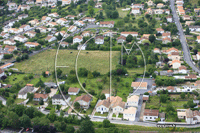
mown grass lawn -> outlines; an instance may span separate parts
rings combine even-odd
[[[121,10],[126,8],[117,8],[117,10],[119,14],[120,19],[121,18],[123,18],[131,11],[123,11]]]
[[[119,113],[118,118],[123,118],[123,114],[121,113]]]
[[[107,117],[108,115],[108,113],[106,112],[102,114],[98,112],[95,112],[95,116],[100,116]]]
[[[13,101],[17,104],[18,103],[20,103],[26,100],[24,99],[19,99],[17,98]]]
[[[30,106],[37,107],[42,106],[38,104],[40,103],[37,101],[30,101],[32,102],[28,102],[27,105]]]
[[[30,84],[36,85],[38,82],[40,78],[43,82],[56,82],[55,78],[54,80],[51,74],[49,77],[44,77],[41,75],[36,75],[38,76],[33,76],[35,77],[31,80]]]
[[[161,107],[162,106],[166,107],[168,104],[172,104],[172,106],[174,106],[176,108],[180,108],[178,109],[183,108],[183,105],[188,103],[186,102],[188,101],[169,101],[166,103],[161,103]]]
[[[113,113],[112,117],[116,118],[116,114]]]
[[[56,50],[52,49],[51,50],[47,50],[40,53],[31,57],[29,58],[31,59],[18,63],[14,63],[16,64],[12,67],[19,69],[17,70],[28,73],[41,74],[43,70],[44,71],[49,70],[51,74],[53,72],[55,68],[55,64]],[[109,70],[109,62],[110,52],[108,51],[81,51],[79,55],[77,66],[78,68],[83,67],[84,67],[89,70],[92,71],[96,70],[103,74],[107,73]],[[62,72],[67,74],[70,70],[74,70],[75,66],[75,63],[78,52],[77,50],[59,50],[59,52],[57,60],[57,66],[70,66],[67,68],[59,68],[64,71]],[[114,51],[112,52],[113,58],[113,69],[115,68],[117,63],[118,63],[119,52],[118,51]]]

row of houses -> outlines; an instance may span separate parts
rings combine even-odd
[[[135,95],[133,96],[132,96],[128,98],[126,103],[122,101],[122,98],[118,96],[113,96],[106,98],[108,99],[102,100],[101,100],[97,103],[96,108],[96,112],[102,113],[100,114],[106,113],[110,111],[115,114],[117,115],[122,114],[123,114],[123,119],[124,119],[128,120],[133,121],[135,120],[135,116],[137,111],[137,108],[139,100],[139,96]]]
[[[168,65],[171,65],[173,69],[179,69],[181,66],[181,60],[180,62],[181,56],[179,55],[180,53],[181,52],[177,49],[173,47],[167,50],[162,50],[162,52],[159,48],[155,48],[153,52],[156,53],[162,54],[161,53],[167,54],[169,59],[173,61],[171,61],[167,62],[170,64]],[[183,68],[182,66],[181,70]]]
[[[177,111],[177,115],[179,119],[184,119],[187,124],[196,124],[200,122],[200,112],[196,110],[194,111],[193,111],[190,109],[178,109]]]

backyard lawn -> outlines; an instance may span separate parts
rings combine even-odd
[[[98,112],[95,112],[95,116],[100,116],[107,117],[108,115],[108,113],[106,112],[102,114]]]
[[[55,79],[53,79],[52,75],[48,77],[43,77],[42,75],[38,76],[40,75],[35,75],[37,76],[33,76],[35,77],[31,80],[30,84],[36,85],[38,82],[40,78],[43,82],[56,82]]]
[[[18,99],[18,98],[14,100],[15,103],[18,104],[16,103],[20,103],[26,100],[24,99]]]
[[[118,118],[123,118],[123,114],[121,113],[119,113]]]
[[[30,101],[32,102],[28,102],[27,105],[30,106],[37,107],[42,106],[38,104],[40,103],[37,101]]]
[[[116,114],[113,113],[112,117],[116,118]]]
[[[121,18],[123,18],[131,11],[127,10],[129,11],[123,11],[121,10],[125,8],[117,8],[117,10],[119,14],[120,19]]]
[[[146,107],[144,108],[148,109],[152,108],[153,109],[159,109],[160,106],[159,101],[159,97],[157,96],[153,96],[151,97],[150,98],[150,102],[148,102],[146,103]]]
[[[183,109],[184,108],[183,105],[188,103],[186,102],[188,101],[168,101],[165,103],[159,103],[159,97],[157,96],[151,96],[150,98],[150,102],[148,102],[146,103],[146,107],[144,108],[151,109],[149,108],[156,109],[165,110],[165,109],[169,103],[170,104],[175,108],[178,109]]]
[[[179,109],[183,108],[183,105],[188,103],[186,102],[188,101],[172,101],[165,103],[161,103],[161,106],[166,107],[168,103],[169,104],[173,104],[171,105],[174,106],[174,107]]]
[[[24,86],[27,82],[28,84],[28,81],[30,81],[30,79],[24,80],[24,77],[27,77],[32,74],[12,74],[12,75],[7,77],[7,78],[3,83],[9,84],[13,85],[20,82],[20,84],[24,84]]]

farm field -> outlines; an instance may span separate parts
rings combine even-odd
[[[27,73],[39,74],[43,71],[49,70],[51,74],[54,70],[55,62],[56,50],[52,49],[51,50],[47,50],[31,57],[30,58],[30,59],[19,63],[15,63],[13,67],[18,69],[19,71]],[[79,55],[78,62],[77,64],[78,68],[83,67],[91,71],[98,71],[102,74],[109,72],[109,60],[110,52],[108,51],[81,51]],[[69,66],[69,68],[61,68],[63,71],[63,73],[67,73],[71,70],[74,70],[75,66],[75,63],[78,51],[76,50],[59,50],[59,52],[57,62],[57,66]],[[114,51],[112,52],[113,60],[113,69],[115,68],[118,62],[119,53],[118,51]]]

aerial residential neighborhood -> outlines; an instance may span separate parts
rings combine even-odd
[[[0,3],[0,34],[0,132],[31,132],[54,133],[58,132],[81,133],[115,133],[176,132],[200,132],[200,80],[200,0],[134,0],[130,1],[126,0],[121,1],[117,0],[108,1],[78,0],[2,0]]]

